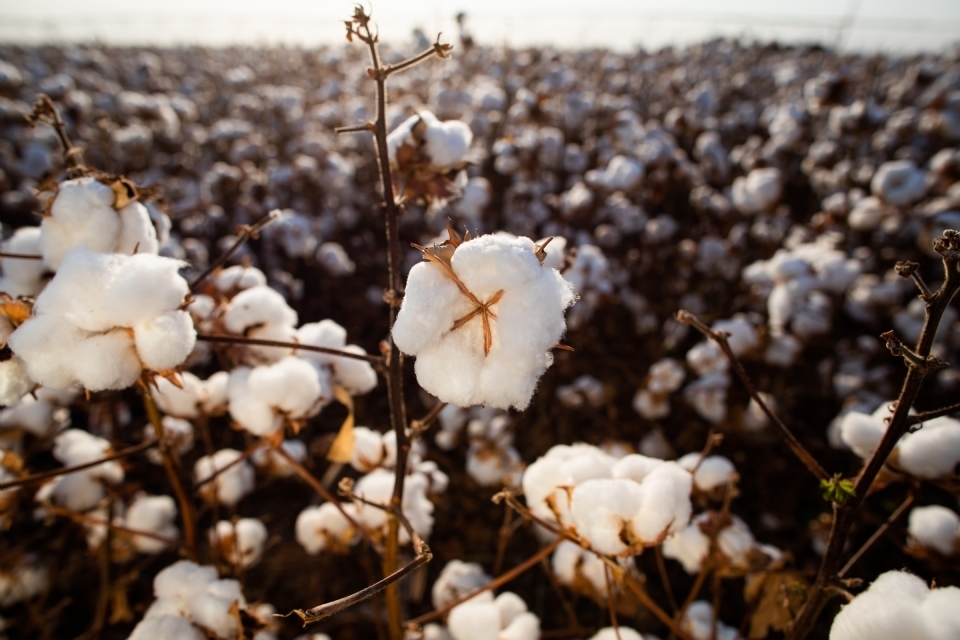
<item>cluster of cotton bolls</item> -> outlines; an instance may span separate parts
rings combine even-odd
[[[450,406],[439,415],[438,464],[428,446],[412,451],[403,508],[420,536],[432,534],[446,475],[463,472],[478,486],[521,485],[536,516],[568,528],[632,572],[633,554],[654,543],[690,572],[702,569],[713,535],[717,550],[710,559],[742,574],[780,555],[752,536],[769,519],[797,525],[790,486],[774,498],[761,489],[759,516],[721,518],[713,501],[735,482],[746,492],[760,450],[736,451],[742,429],[759,443],[766,417],[740,390],[722,352],[671,319],[679,307],[702,316],[729,338],[769,405],[776,394],[787,421],[809,443],[838,412],[829,440],[868,457],[886,427],[873,409],[896,392],[898,369],[875,336],[892,326],[906,343],[919,334],[925,306],[892,268],[896,259],[917,259],[932,286],[943,278],[929,245],[944,227],[960,228],[960,84],[952,56],[878,57],[719,40],[686,48],[630,53],[459,47],[452,57],[391,75],[387,118],[398,189],[405,197],[400,237],[430,248],[448,220],[472,233],[448,263],[478,305],[435,264],[412,249],[404,268],[411,273],[395,340],[416,362],[419,383]],[[271,500],[322,457],[341,418],[337,387],[355,398],[359,424],[351,467],[356,497],[385,504],[392,492],[397,445],[375,396],[376,372],[367,362],[289,347],[194,343],[194,331],[366,353],[386,336],[382,218],[374,148],[367,134],[336,135],[333,128],[374,119],[365,52],[357,49],[113,50],[104,46],[1,47],[0,52],[0,205],[3,252],[42,259],[2,258],[0,293],[36,298],[27,320],[0,312],[0,336],[17,356],[0,358],[0,482],[61,465],[90,463],[119,449],[160,437],[205,501],[199,545],[235,570],[258,571],[271,560],[274,540],[298,539],[301,561],[323,549],[347,551],[360,539],[354,523],[382,536],[384,510],[358,501],[306,507],[306,499]],[[36,529],[23,505],[38,496],[50,523],[65,509],[100,522],[79,525],[91,541],[107,539],[107,523],[155,537],[110,532],[113,545],[156,546],[182,537],[182,517],[159,468],[133,460],[91,466],[31,491],[20,487],[0,493],[0,514],[12,540],[27,540]],[[948,487],[959,457],[952,417],[928,421],[900,443],[887,470]],[[57,139],[48,127],[26,128],[21,119],[40,90],[54,98],[87,163],[149,187],[129,202],[127,184],[99,174],[66,181],[45,195],[39,188],[62,168]],[[566,541],[552,557],[559,581],[602,598],[607,591],[604,560]],[[530,616],[503,593],[457,614],[504,638],[534,633]],[[944,507],[916,507],[911,514],[909,547],[949,555],[957,529]],[[643,435],[640,452],[620,458],[583,445],[556,448],[524,471],[525,463],[557,442],[602,441],[597,429]],[[196,288],[185,285],[237,242],[238,229],[275,210],[275,220]],[[692,637],[735,638],[704,602],[694,602],[681,624]],[[726,458],[693,454],[671,463],[651,459],[699,449],[710,427],[725,433],[742,478]],[[138,632],[144,637],[188,637],[214,629],[186,614]],[[158,426],[146,423],[127,390],[143,373],[162,416]],[[960,345],[960,324],[950,310],[933,352],[953,363]],[[7,587],[1,604],[31,598],[45,587]],[[936,394],[956,393],[958,379],[944,371],[933,379]],[[502,366],[502,342],[524,360],[524,370]],[[548,285],[563,292],[558,310],[541,304]],[[42,555],[23,562],[38,576],[53,568]],[[396,62],[414,49],[383,47],[384,62]],[[68,597],[79,581],[57,578],[51,588]],[[779,468],[783,454],[767,447],[760,463]],[[535,346],[520,318],[542,322]],[[625,626],[595,637],[635,638]],[[319,555],[308,560],[327,571],[334,561]],[[158,465],[165,460],[154,447],[143,458]],[[152,572],[173,556],[163,547]],[[536,612],[551,629],[559,618]],[[445,453],[463,442],[461,459]],[[90,438],[70,445],[79,428]],[[472,636],[450,625],[456,640]]]

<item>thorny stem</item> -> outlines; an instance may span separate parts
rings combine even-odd
[[[779,417],[767,405],[757,391],[736,355],[732,351],[727,340],[727,333],[720,331],[715,331],[690,312],[681,309],[676,315],[678,321],[693,327],[718,344],[731,364],[752,398],[758,405],[770,421],[776,424],[781,435],[793,452],[819,480],[827,480],[831,477],[797,439]]]
[[[855,520],[855,515],[873,482],[899,440],[910,429],[909,411],[915,401],[929,368],[919,367],[907,361],[907,372],[888,427],[883,437],[856,480],[853,496],[843,505],[834,504],[834,518],[826,550],[813,585],[788,635],[788,640],[801,640],[811,632],[823,608],[836,590],[829,588],[840,570],[844,546]],[[929,355],[944,312],[960,288],[960,231],[947,230],[933,242],[933,248],[943,259],[945,278],[941,287],[926,298],[926,316],[919,340],[913,354],[925,360]]]
[[[347,520],[379,554],[383,554],[383,546],[374,539],[366,527],[346,512],[341,503],[295,458],[281,446],[277,446],[273,450],[284,458],[301,478],[323,498],[334,505]]]
[[[166,437],[165,430],[158,410],[149,387],[149,382],[144,376],[141,380],[144,406],[149,420],[153,427],[158,440],[158,445],[166,472],[180,507],[180,511],[183,523],[185,543],[190,559],[195,560],[199,559],[195,527],[195,515],[192,504],[185,490],[177,469],[175,453]]]
[[[82,149],[73,145],[66,131],[66,127],[56,107],[50,97],[45,94],[39,94],[35,103],[26,118],[32,127],[38,122],[43,122],[51,126],[55,132],[67,165],[67,174],[70,179],[86,176],[90,173],[83,160],[83,153]]]
[[[523,562],[497,577],[489,583],[456,599],[444,606],[407,622],[407,627],[416,627],[441,618],[457,606],[483,593],[497,588],[508,583],[517,577],[538,564],[543,559],[550,555],[562,542],[562,538],[557,538],[550,544],[542,548],[535,554]]]
[[[914,497],[911,492],[907,497],[879,528],[870,537],[848,561],[840,571],[837,576],[842,579],[863,555],[885,532],[903,513],[914,501]]]
[[[190,283],[190,290],[195,291],[200,284],[213,273],[222,266],[251,238],[256,238],[261,230],[279,217],[279,210],[273,210],[251,225],[241,225],[239,231],[239,235],[233,245],[213,262]]]
[[[141,452],[158,444],[159,440],[152,439],[145,442],[111,454],[103,458],[85,463],[34,474],[6,482],[0,483],[0,490],[27,485],[46,480],[51,478],[85,469]]]
[[[241,336],[223,335],[197,334],[197,341],[273,347],[315,352],[341,357],[366,361],[376,365],[382,365],[383,357],[367,354],[360,354],[333,348],[289,342],[255,339]]]

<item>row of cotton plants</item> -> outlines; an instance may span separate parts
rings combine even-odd
[[[0,526],[8,551],[0,561],[0,633],[12,637],[248,638],[399,637],[462,640],[748,638],[789,636],[808,599],[822,590],[817,567],[838,548],[829,533],[846,500],[864,501],[843,551],[851,562],[828,588],[850,604],[828,606],[811,638],[960,638],[957,580],[959,424],[955,409],[924,418],[922,412],[955,403],[960,377],[948,368],[931,371],[912,415],[917,416],[862,497],[847,487],[885,438],[905,368],[877,336],[890,328],[911,347],[922,338],[934,291],[945,277],[931,243],[948,227],[960,228],[960,82],[955,55],[879,58],[721,41],[661,52],[509,51],[462,42],[453,52],[418,36],[410,46],[379,45],[392,99],[378,121],[366,48],[115,51],[102,47],[0,47],[0,342]],[[831,474],[816,481],[782,442],[774,411]],[[947,305],[930,356],[957,362],[960,324]],[[303,631],[285,613],[350,598],[364,597]],[[681,308],[703,318],[730,350],[675,318]],[[366,16],[359,8],[347,31],[363,42]],[[407,67],[401,60],[424,49],[439,59]],[[918,293],[897,260],[916,260]],[[59,110],[35,105],[39,92],[52,96]],[[392,176],[392,195],[378,183],[384,170]]]

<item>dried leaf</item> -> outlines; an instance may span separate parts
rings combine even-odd
[[[549,237],[540,245],[535,246],[534,252],[539,261],[542,266],[547,257],[546,248],[550,243],[553,239],[553,237]]]
[[[113,207],[118,210],[137,200],[139,196],[138,190],[133,182],[127,178],[120,176],[105,176],[100,179],[114,191],[115,197]]]
[[[182,390],[183,388],[180,372],[175,369],[166,369],[168,370],[156,371],[157,375],[167,380],[176,387]]]
[[[339,385],[335,385],[334,394],[338,402],[346,406],[348,413],[327,455],[327,459],[332,462],[344,464],[349,462],[353,455],[356,437],[354,431],[354,408],[352,398],[345,388]]]
[[[783,631],[787,629],[802,605],[808,585],[799,572],[788,570],[779,570],[766,573],[751,574],[747,577],[744,589],[745,600],[753,609],[750,619],[750,627],[749,636],[750,640],[756,640],[767,637],[771,631]]]
[[[32,309],[32,301],[21,299],[14,299],[4,293],[0,293],[0,316],[6,317],[16,328],[30,317]]]

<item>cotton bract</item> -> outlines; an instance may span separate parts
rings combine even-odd
[[[136,381],[143,369],[158,371],[171,369],[183,363],[195,344],[196,333],[188,313],[178,310],[188,291],[187,283],[178,273],[180,262],[149,254],[125,255],[96,253],[79,246],[66,256],[57,275],[37,298],[32,315],[8,338],[11,349],[25,361],[30,378],[45,386],[62,389],[79,384],[92,391],[124,388]]]
[[[557,344],[565,329],[563,311],[575,301],[570,286],[556,270],[543,267],[538,260],[532,240],[488,235],[464,242],[453,251],[447,268],[435,262],[425,262],[415,265],[409,275],[402,306],[393,329],[393,338],[402,352],[417,356],[415,369],[420,386],[441,400],[464,407],[479,404],[505,409],[512,406],[522,410],[528,406],[539,378],[553,360],[550,349]]]

